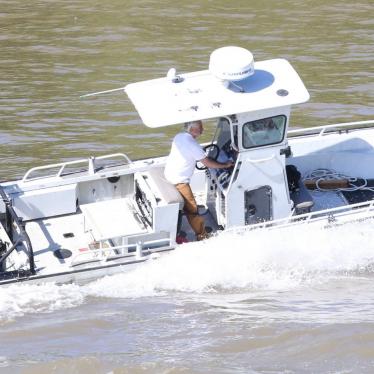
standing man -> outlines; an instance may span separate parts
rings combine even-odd
[[[193,121],[185,124],[185,132],[179,133],[174,137],[170,153],[167,160],[164,173],[166,178],[170,183],[174,184],[184,199],[184,211],[187,217],[188,221],[196,235],[197,241],[202,240],[208,236],[205,229],[204,219],[198,213],[198,208],[190,186],[190,180],[193,174],[195,166],[198,161],[208,168],[216,168],[220,169],[233,167],[233,162],[220,163],[210,159],[206,155],[204,151],[196,139],[203,133],[203,125],[201,121]]]

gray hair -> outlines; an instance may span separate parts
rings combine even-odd
[[[196,128],[198,127],[203,123],[199,120],[195,120],[195,121],[186,122],[184,125],[184,127],[185,131],[189,132],[191,128]]]

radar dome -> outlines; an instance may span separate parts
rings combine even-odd
[[[218,79],[229,81],[239,81],[253,75],[254,71],[254,59],[251,52],[244,48],[233,46],[228,46],[217,49],[210,54],[209,71]]]

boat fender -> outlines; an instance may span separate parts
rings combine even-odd
[[[346,189],[350,188],[349,180],[346,178],[335,178],[337,179],[319,180],[306,180],[305,179],[304,184],[307,188],[312,190],[316,189],[333,190],[342,189]]]

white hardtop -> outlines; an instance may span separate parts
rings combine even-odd
[[[220,117],[229,115],[281,107],[306,102],[309,98],[309,94],[299,76],[287,60],[283,59],[273,59],[254,63],[254,73],[245,79],[228,82],[220,79],[209,70],[177,75],[151,80],[130,84],[125,87],[125,91],[135,106],[144,124],[150,127],[154,128],[196,120]]]

